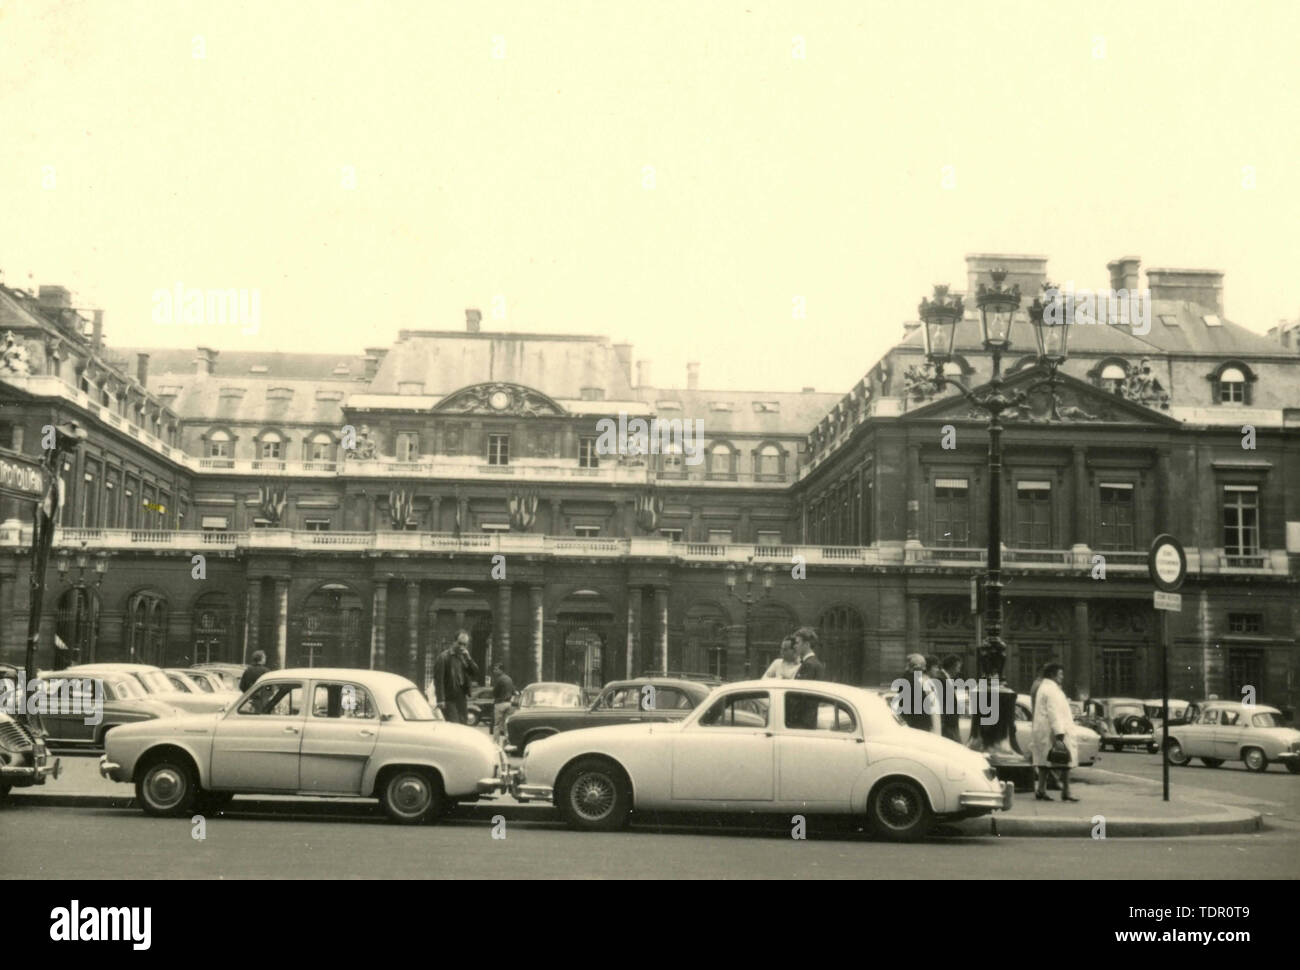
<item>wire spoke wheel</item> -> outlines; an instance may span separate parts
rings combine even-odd
[[[579,760],[563,772],[556,787],[556,804],[568,823],[574,828],[591,831],[611,831],[623,828],[631,812],[632,797],[630,783],[618,765],[602,757],[589,756]]]
[[[607,773],[596,771],[587,771],[580,775],[575,781],[570,791],[570,804],[574,811],[585,820],[592,822],[600,822],[607,818],[613,810],[616,799],[615,783]]]

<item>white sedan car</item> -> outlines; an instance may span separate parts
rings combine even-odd
[[[375,797],[393,822],[416,823],[432,819],[448,801],[472,800],[508,771],[504,754],[481,731],[444,721],[431,707],[415,684],[395,674],[369,670],[312,668],[277,671],[263,676],[227,711],[118,726],[108,735],[99,773],[117,782],[133,782],[143,810],[154,816],[188,816],[196,807],[213,811],[238,793]]]
[[[183,689],[174,684],[160,668],[145,664],[120,662],[75,665],[58,672],[59,676],[85,678],[103,677],[112,674],[125,674],[134,678],[150,698],[164,703],[188,713],[207,713],[220,711],[229,702],[229,698]]]
[[[530,744],[513,786],[518,799],[554,802],[571,827],[588,830],[611,830],[624,826],[632,810],[663,810],[864,815],[877,835],[897,842],[922,838],[935,818],[972,817],[1012,806],[1012,785],[999,782],[985,757],[947,739],[907,728],[878,693],[834,683],[767,679],[725,685],[714,690],[686,719],[675,723],[629,724],[564,732]]]

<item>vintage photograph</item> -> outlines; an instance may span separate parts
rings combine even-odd
[[[1098,941],[1249,942],[1268,922],[1219,881],[1293,880],[1300,869],[1300,242],[1300,118],[1296,4],[959,2],[275,0],[2,0],[0,21],[0,879],[85,881],[37,913],[41,939],[153,946],[141,914],[102,911],[115,881],[185,880],[350,880],[1108,880],[1113,911],[1092,913]]]

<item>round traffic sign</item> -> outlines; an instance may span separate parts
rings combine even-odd
[[[1156,587],[1165,592],[1173,592],[1181,587],[1187,571],[1185,552],[1179,541],[1171,535],[1161,534],[1154,539],[1150,548],[1148,560],[1149,574]]]

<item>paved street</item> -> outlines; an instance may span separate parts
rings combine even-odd
[[[0,875],[7,878],[314,878],[581,878],[932,878],[936,877],[1149,878],[1154,874],[1182,879],[1293,878],[1299,861],[1294,832],[1272,831],[1251,835],[1178,839],[1013,839],[937,837],[924,844],[898,846],[874,842],[852,832],[821,834],[814,824],[806,841],[794,841],[782,830],[675,828],[656,831],[644,827],[609,835],[574,833],[553,822],[509,822],[504,839],[493,839],[489,823],[457,820],[412,829],[390,825],[363,807],[352,818],[293,812],[209,819],[205,842],[194,841],[188,820],[151,820],[133,809],[8,808],[0,814],[0,840],[5,846]]]

